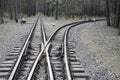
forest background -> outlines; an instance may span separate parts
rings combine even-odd
[[[94,18],[92,17],[99,18],[106,18],[107,24],[108,26],[112,26],[119,29],[120,32],[120,0],[0,0],[0,18],[1,24],[3,21],[5,17],[10,18],[12,20],[17,20],[19,18],[23,16],[28,16],[28,17],[36,15],[38,13],[42,13],[46,16],[51,16],[55,17],[56,20],[62,17],[66,19],[75,19],[76,17],[81,19],[85,16],[89,17],[90,18]]]

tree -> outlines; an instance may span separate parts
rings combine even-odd
[[[0,20],[2,24],[4,22],[3,17],[3,0],[0,0]]]
[[[46,15],[46,0],[44,0],[44,15]]]
[[[18,22],[18,0],[16,0],[15,3],[16,4],[15,11],[15,20],[17,24]]]
[[[11,2],[12,1],[8,0],[9,7],[10,19],[12,20],[13,19],[13,15],[12,11]]]
[[[115,19],[116,17],[115,22],[116,22],[115,27],[119,27],[120,21],[120,1],[118,0],[117,3],[116,8],[117,6],[116,11],[116,16]]]
[[[58,7],[58,0],[56,0],[56,8],[55,19],[58,20],[58,10],[59,12]]]
[[[107,21],[107,25],[110,26],[110,15],[109,6],[109,2],[110,1],[106,0],[106,13]]]

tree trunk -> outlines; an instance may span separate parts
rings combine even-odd
[[[3,16],[3,2],[2,4],[3,0],[0,0],[0,18],[4,17]]]
[[[3,3],[2,5],[3,0],[0,0],[0,23],[3,23],[4,22],[3,17]]]
[[[68,19],[68,2],[69,1],[65,0],[65,4],[66,4],[65,8],[65,12],[66,20]]]
[[[46,0],[44,0],[44,17],[46,14]]]
[[[117,7],[116,14],[116,18],[115,23],[116,21],[115,27],[119,27],[120,17],[120,1],[118,0],[117,3]]]
[[[58,20],[58,0],[56,0],[56,8],[55,19]]]
[[[119,36],[120,34],[120,0],[118,0],[117,7],[117,18],[116,25],[119,29]]]
[[[109,2],[110,1],[106,0],[106,12],[107,22],[107,26],[110,26],[110,15],[109,6]]]
[[[114,19],[113,26],[117,25],[116,24],[117,14],[117,0],[115,0],[114,7]]]
[[[9,8],[10,18],[12,21],[13,17],[11,5],[11,1],[9,0]]]
[[[16,4],[15,11],[15,20],[17,24],[18,22],[18,0],[15,0],[15,6]]]

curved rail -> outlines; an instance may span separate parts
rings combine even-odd
[[[46,57],[48,65],[49,74],[50,80],[55,80],[53,74],[52,65],[51,67],[50,57],[48,51],[48,50],[50,46],[50,42],[46,48],[46,52],[45,50],[46,54]]]
[[[24,44],[24,45],[20,53],[18,60],[17,60],[12,72],[11,73],[8,79],[9,80],[13,80],[15,76],[15,74],[16,74],[18,69],[19,69],[20,64],[22,60],[22,57],[25,51],[27,46],[28,46],[29,42],[30,39],[34,31],[34,30],[36,27],[39,17],[38,17],[36,22],[33,26],[31,30],[32,31],[30,31],[25,43]]]
[[[50,36],[46,42],[45,46],[46,45],[47,45],[54,36],[59,30],[63,28],[71,25],[75,26],[81,24],[81,22],[83,23],[84,22],[94,22],[94,20],[89,21],[88,19],[87,21],[80,21],[67,24],[61,27],[60,27],[54,31],[54,33]],[[100,21],[105,20],[107,19],[98,19],[95,21]]]
[[[47,39],[46,40],[46,36],[44,26],[42,18],[40,18],[40,22],[42,35],[44,44],[45,44]]]
[[[57,32],[61,29],[67,26],[74,25],[76,26],[77,25],[81,24],[81,22],[83,23],[84,22],[94,22],[94,20],[91,20],[91,21],[80,21],[67,24],[61,27],[60,27],[54,31],[54,33],[50,36],[46,42],[45,46],[47,46],[47,45],[52,39]],[[105,20],[107,19],[98,19],[95,21],[100,21]]]
[[[31,80],[34,72],[37,64],[38,64],[39,59],[43,58],[42,57],[42,54],[44,50],[44,46],[42,42],[41,45],[42,43],[42,47],[41,51],[37,57],[33,65],[33,67],[32,67],[28,77],[27,80]]]
[[[67,50],[67,41],[68,29],[67,30],[65,33],[64,42],[64,60],[66,71],[67,75],[67,79],[70,80],[72,80],[70,72],[70,69],[68,63]]]
[[[47,41],[46,42],[45,32],[43,24],[41,24],[41,28],[43,37],[44,41],[43,39],[44,44],[44,48],[43,46],[43,42],[42,44],[42,48],[41,51],[38,56],[37,59],[36,59],[32,69],[29,76],[28,76],[27,80],[31,80],[35,69],[38,62],[42,57],[43,52],[46,52],[47,59],[46,57],[48,64],[49,70],[50,80],[54,80],[53,73],[52,72],[52,68],[50,62],[49,55],[47,51],[49,46],[50,46],[50,43],[49,43],[54,36],[58,31],[64,27],[69,26],[70,26],[67,31],[66,31],[65,35],[66,33],[66,40],[64,40],[64,45],[66,46],[66,44],[68,32],[70,28],[78,25],[83,23],[90,22],[94,22],[92,21],[83,21],[81,22],[76,22],[68,24],[65,25],[59,28],[51,35]],[[70,69],[68,63],[67,55],[67,51],[66,47],[63,48],[66,50],[64,51],[65,55],[64,53],[65,57],[65,60],[64,60],[66,67],[67,74],[68,76],[67,75],[68,80],[72,80],[70,72]],[[100,20],[95,20],[98,21]],[[73,25],[71,26],[69,25]]]
[[[30,72],[29,76],[28,77],[27,80],[31,80],[34,73],[35,69],[39,61],[41,59],[44,52],[46,53],[46,60],[47,60],[47,64],[48,64],[49,76],[50,77],[50,80],[54,80],[53,71],[52,71],[52,68],[50,63],[50,57],[49,56],[48,50],[50,46],[50,43],[46,46],[46,49],[44,51],[45,45],[44,45],[46,43],[46,35],[45,35],[44,25],[42,20],[40,20],[41,22],[40,22],[40,25],[41,25],[42,38],[43,37],[43,43],[41,43],[42,44],[42,49],[37,58],[36,59]],[[43,43],[44,43],[44,44]]]
[[[67,55],[67,38],[70,28],[71,28],[78,25],[79,24],[74,24],[76,25],[73,25],[67,28],[67,30],[65,32],[64,41],[64,45],[63,43],[64,47],[64,60],[66,72],[67,76],[66,74],[68,80],[72,80],[71,74],[70,71],[69,63]],[[78,23],[80,24],[85,23],[90,21],[85,21],[83,22]]]
[[[68,63],[69,63],[67,55],[67,39],[69,31],[71,28],[81,24],[82,24],[90,22],[94,22],[92,21],[81,21],[81,22],[73,25],[67,28],[66,33],[65,31],[64,42],[64,61],[66,70],[67,78],[68,80],[72,80],[71,73],[70,72],[70,68]],[[106,20],[104,19],[98,19],[100,20],[95,20],[97,21]]]
[[[68,33],[71,27],[73,27],[79,24],[74,24],[76,25],[73,25],[67,28],[66,32],[65,30],[64,43],[63,41],[64,45],[63,43],[64,49],[64,60],[66,72],[67,76],[66,74],[67,77],[67,80],[72,80],[72,77],[71,76],[69,64],[67,54],[67,39]],[[83,22],[78,23],[81,24]],[[88,22],[88,21],[87,20],[87,22]]]

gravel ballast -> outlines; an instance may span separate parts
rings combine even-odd
[[[81,63],[83,64],[87,71],[89,73],[92,80],[120,80],[120,45],[119,47],[120,41],[120,36],[118,36],[118,29],[111,27],[106,26],[106,22],[104,21],[100,21],[102,22],[90,23],[89,23],[78,26],[80,28],[76,30],[78,34],[76,39],[77,41],[76,48],[77,56]]]
[[[36,17],[31,17],[33,18],[26,18],[27,22],[26,24],[15,23],[14,21],[8,20],[8,23],[1,24],[0,27],[0,63],[5,60],[6,55],[9,54],[14,47],[17,42],[19,42],[20,38],[26,36],[29,32],[32,26],[36,19]]]
[[[120,80],[120,41],[120,36],[118,36],[118,30],[115,28],[106,26],[106,22],[104,21],[100,21],[95,23],[94,22],[83,24],[73,28],[70,30],[70,34],[69,34],[71,38],[70,39],[76,42],[76,55],[81,64],[85,67],[87,73],[89,73],[91,80]],[[23,24],[23,25],[12,22],[4,24],[0,25],[0,63],[4,60],[7,54],[11,51],[14,46],[20,39],[20,37],[23,37],[28,34],[29,31],[32,25],[31,23],[32,23],[37,19],[33,17],[34,18],[31,18],[29,24]],[[59,20],[55,21],[54,18],[49,18],[45,17],[43,20],[45,24],[45,28],[47,33],[47,38],[59,27],[71,22],[73,22],[74,21]],[[16,26],[17,25],[17,28]]]

